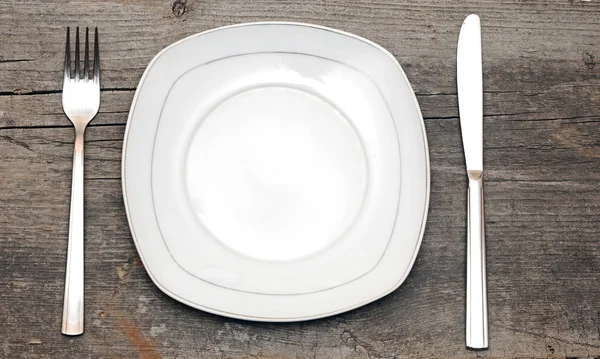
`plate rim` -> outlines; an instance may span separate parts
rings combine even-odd
[[[173,253],[170,248],[163,231],[155,207],[154,213],[159,231],[166,248],[174,262],[185,272],[203,282],[228,290],[245,293],[272,296],[303,296],[331,290],[347,285],[358,280],[372,272],[380,264],[389,248],[394,235],[398,222],[398,215],[400,204],[400,190],[394,205],[395,211],[394,220],[383,249],[375,262],[365,271],[338,284],[310,291],[304,291],[297,293],[267,293],[259,291],[253,291],[230,287],[199,277],[190,270],[187,266],[183,265]],[[172,85],[166,95],[163,105],[161,114],[158,119],[157,126],[159,126],[163,120],[164,109],[171,96],[173,90],[177,87],[177,83],[187,74],[203,66],[219,61],[239,56],[274,54],[282,54],[308,56],[322,59],[340,64],[349,68],[367,78],[377,90],[383,98],[383,94],[380,87],[370,76],[354,66],[325,57],[310,54],[279,51],[270,51],[268,52],[259,52],[247,53],[220,58],[211,61],[191,68],[178,77]],[[394,130],[394,139],[399,148],[397,129],[397,124],[390,110],[390,106],[384,98],[386,109],[386,113],[390,114],[390,119],[393,123]],[[320,97],[322,101],[327,101],[339,111],[341,110],[336,105]],[[154,179],[151,179],[151,187],[154,192]],[[399,179],[398,184],[399,190],[402,184],[402,179]],[[155,137],[160,131],[156,128]],[[156,153],[156,144],[152,150]],[[156,206],[156,198],[153,201]],[[153,160],[151,167],[155,164]],[[364,145],[361,139],[361,145]],[[295,88],[303,88],[299,86]],[[357,134],[359,132],[354,129]]]
[[[377,43],[358,35],[326,26],[301,22],[285,21],[260,21],[258,22],[248,22],[223,26],[210,29],[185,37],[167,46],[155,55],[146,67],[138,83],[130,108],[124,133],[123,146],[121,160],[121,187],[124,205],[130,232],[140,258],[148,275],[154,284],[164,293],[174,299],[194,308],[214,314],[232,318],[254,321],[277,322],[287,322],[311,320],[327,317],[352,310],[373,302],[389,294],[398,288],[406,279],[412,270],[421,246],[427,221],[430,201],[431,183],[429,148],[424,120],[415,92],[409,80],[397,59],[386,49]],[[263,25],[281,25],[305,27],[328,31],[349,37],[372,46],[388,57],[393,63],[410,89],[411,97],[419,118],[423,142],[425,162],[425,201],[417,240],[408,265],[405,271],[390,288],[370,298],[346,307],[323,313],[298,317],[263,317],[234,313],[205,306],[186,299],[171,291],[161,284],[150,270],[140,248],[139,241],[134,230],[131,218],[126,186],[126,156],[130,129],[133,116],[140,92],[139,90],[153,66],[164,53],[186,41],[210,33],[239,27],[256,26]]]

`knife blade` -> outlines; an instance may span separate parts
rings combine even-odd
[[[481,35],[480,20],[477,15],[471,14],[464,21],[460,31],[457,49],[457,77],[458,99],[461,130],[467,172],[469,184],[468,192],[467,267],[466,322],[466,346],[473,349],[484,349],[488,347],[488,328],[487,305],[485,237],[484,222],[483,180],[483,103]]]
[[[465,153],[467,172],[483,172],[483,110],[482,63],[480,20],[477,15],[471,14],[464,21],[460,31],[457,49],[457,81],[459,110],[463,144]]]

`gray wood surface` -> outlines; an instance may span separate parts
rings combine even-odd
[[[80,1],[0,0],[0,358],[415,358],[419,357],[460,358],[600,358],[600,20],[600,0],[485,0],[481,1],[383,0],[217,0],[137,1],[115,0]],[[292,20],[331,26],[367,37],[390,50],[403,66],[417,94],[425,119],[430,148],[432,184],[429,220],[419,256],[407,281],[394,293],[370,305],[342,315],[304,323],[280,324],[251,323],[219,317],[194,310],[167,297],[154,286],[141,264],[129,232],[121,195],[120,160],[123,134],[129,106],[141,74],[152,57],[165,46],[188,35],[226,24],[264,20]],[[466,183],[456,98],[455,55],[458,32],[465,15],[479,13],[483,25],[485,112],[486,220],[488,245],[490,350],[470,352],[464,347]],[[73,131],[62,111],[60,100],[65,26],[99,26],[101,39],[102,97],[101,110],[86,134],[86,334],[70,339],[59,334],[65,263]]]

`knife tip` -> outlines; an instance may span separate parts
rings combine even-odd
[[[465,19],[463,23],[465,24],[468,23],[475,22],[479,23],[480,21],[480,19],[478,15],[476,14],[469,14]]]

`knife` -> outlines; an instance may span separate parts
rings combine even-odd
[[[466,307],[466,347],[474,349],[484,349],[488,347],[487,293],[486,286],[486,265],[484,219],[483,182],[483,102],[481,36],[480,20],[477,15],[471,14],[463,22],[459,36],[457,50],[457,77],[458,99],[461,130],[469,185],[468,190],[468,227],[467,250],[467,284]]]

